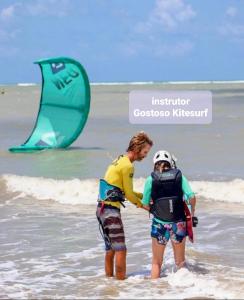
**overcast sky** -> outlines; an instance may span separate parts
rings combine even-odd
[[[41,82],[40,71],[33,61],[43,58],[59,56],[68,56],[79,60],[87,70],[91,82],[154,81],[222,80],[244,80],[244,0],[130,0],[0,0],[0,83],[35,82]]]

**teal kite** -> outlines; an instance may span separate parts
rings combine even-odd
[[[88,77],[85,70],[80,63],[73,59],[64,57],[55,58],[40,60],[36,62],[40,66],[42,74],[42,91],[38,116],[32,133],[25,143],[17,147],[13,147],[9,149],[12,152],[28,152],[38,150],[68,147],[71,143],[75,141],[82,131],[84,127],[88,117],[90,106],[90,87]]]

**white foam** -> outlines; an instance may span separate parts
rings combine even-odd
[[[96,203],[97,199],[98,191],[98,180],[94,179],[81,180],[77,179],[69,180],[57,180],[48,178],[36,177],[32,177],[12,175],[4,175],[3,178],[6,182],[7,190],[10,192],[17,192],[20,194],[14,198],[23,198],[26,196],[31,196],[36,198],[40,200],[47,200],[51,199],[63,204],[69,204],[73,205],[82,204],[92,204]]]
[[[167,268],[166,274],[157,280],[148,280],[145,276],[149,275],[151,264],[140,266],[140,273],[136,272],[128,277],[125,281],[116,281],[110,278],[105,278],[103,266],[102,262],[104,250],[100,250],[100,245],[90,249],[68,253],[63,253],[59,255],[46,255],[33,258],[28,256],[20,261],[17,256],[16,262],[6,261],[1,264],[2,271],[0,275],[1,282],[0,286],[0,298],[38,298],[63,298],[78,299],[85,298],[94,299],[101,298],[126,299],[182,299],[210,297],[216,299],[236,299],[241,298],[243,288],[238,288],[241,286],[242,270],[227,267],[228,273],[222,265],[212,265],[213,269],[208,266],[208,272],[204,274],[193,272],[186,269],[181,269],[175,273],[170,270],[173,268]],[[101,257],[91,262],[84,263],[84,255],[98,253]],[[173,256],[172,251],[166,253],[165,257],[167,264],[173,266]],[[76,286],[81,286],[81,289],[77,289]],[[3,291],[5,297],[1,295]],[[90,258],[94,258],[93,254]]]
[[[226,81],[217,80],[209,81],[211,80],[207,80],[205,81],[172,81],[166,82],[164,83],[175,84],[204,84],[202,85],[207,84],[241,84],[239,83],[243,84],[244,82],[243,80]]]
[[[16,199],[31,196],[39,200],[53,200],[63,204],[69,204],[73,205],[82,204],[95,204],[98,196],[98,179],[91,179],[81,180],[77,178],[70,180],[58,180],[50,178],[32,177],[13,175],[3,175],[2,177],[7,187],[8,192],[19,193],[13,197]],[[244,179],[236,179],[226,182],[200,181],[194,181],[190,182],[193,190],[199,196],[207,200],[220,201],[232,203],[239,203],[244,204]],[[134,189],[142,193],[144,187],[145,179],[143,178],[138,178],[134,180]]]
[[[133,243],[132,247],[135,248],[136,247],[140,247],[151,244],[151,240],[145,240],[147,241],[141,240],[143,241],[138,241],[140,242]]]
[[[173,287],[177,287],[184,288],[184,297],[192,297],[193,294],[196,297],[216,297],[221,299],[226,298],[232,298],[234,294],[226,289],[223,289],[217,281],[209,276],[198,274],[193,273],[186,269],[182,267],[178,272],[169,274],[166,278],[167,282]]]
[[[10,269],[14,267],[15,267],[15,263],[11,261],[7,261],[5,262],[1,262],[0,264],[0,268],[1,270],[6,269]]]
[[[234,180],[226,182],[222,182],[202,181],[194,181],[190,182],[192,187],[195,192],[197,192],[197,195],[202,197],[206,199],[208,199],[227,202],[234,203],[240,203],[244,204],[244,180],[240,179],[234,179]]]
[[[184,85],[199,84],[203,85],[212,84],[244,84],[244,82],[243,80],[225,81],[217,80],[209,81],[211,80],[208,80],[204,81],[145,81],[139,82],[135,81],[127,82],[93,82],[90,84],[95,86],[98,85],[141,85],[146,85],[159,84],[166,85],[170,84],[175,85]]]
[[[36,83],[18,83],[17,86],[24,87],[31,86],[35,86],[38,84]]]
[[[96,258],[104,252],[102,247],[98,246],[100,247],[90,248],[92,249],[86,249],[79,252],[69,253],[64,254],[64,258],[70,260],[76,261],[80,261],[82,259],[92,259]]]
[[[114,85],[149,85],[157,83],[152,81],[151,81],[148,81],[144,82],[94,82],[90,84],[94,86],[98,85],[96,86],[103,85],[107,86]]]
[[[155,84],[166,85],[200,85],[219,84],[223,85],[230,84],[244,84],[244,81],[242,80],[224,81],[226,80],[211,80],[213,81],[208,80],[202,81],[140,81],[120,82],[91,82],[90,85],[93,86],[107,86],[128,85],[151,85]],[[17,83],[17,86],[24,87],[40,85],[37,83]],[[13,85],[11,84],[0,84],[1,88],[3,86]]]
[[[138,275],[130,276],[126,281],[130,283],[130,288],[124,290],[119,293],[119,298],[126,299],[128,298],[133,299],[153,299],[183,299],[208,297],[212,298],[225,299],[233,299],[237,294],[236,292],[230,289],[228,285],[217,281],[213,275],[204,275],[191,272],[187,269],[183,268],[176,272],[172,272],[156,280],[150,281],[152,280],[146,281],[144,275]]]

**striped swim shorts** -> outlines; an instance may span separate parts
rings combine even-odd
[[[101,212],[101,207],[97,207],[96,215],[99,223],[100,224],[103,237],[105,244],[105,249],[106,251],[111,250],[117,251],[126,250],[125,239],[123,224],[121,218],[120,209],[119,209],[115,207],[105,205],[102,211]]]

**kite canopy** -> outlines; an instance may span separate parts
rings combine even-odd
[[[72,59],[64,57],[41,60],[34,62],[40,65],[42,76],[42,91],[38,116],[32,133],[25,143],[18,147],[13,147],[8,150],[15,152],[25,152],[50,148],[65,148],[75,141],[83,129],[88,117],[90,106],[90,89],[88,77],[84,69],[80,63]]]

